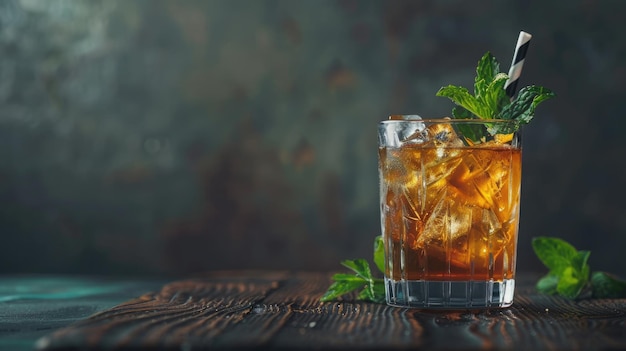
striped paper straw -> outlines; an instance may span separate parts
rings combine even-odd
[[[514,54],[511,66],[508,74],[509,78],[505,84],[505,88],[506,92],[509,97],[513,97],[515,94],[518,81],[521,74],[527,50],[529,46],[532,35],[523,31],[521,31],[519,35]]]

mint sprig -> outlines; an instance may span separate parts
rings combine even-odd
[[[626,297],[626,282],[614,276],[604,272],[595,272],[590,276],[590,268],[588,261],[591,251],[579,250],[564,240],[552,237],[538,237],[532,239],[532,245],[535,253],[540,260],[549,270],[548,274],[540,279],[536,285],[536,289],[542,293],[559,295],[571,299],[576,299],[586,290],[590,290],[593,297],[602,298],[613,298]]]
[[[621,280],[615,276],[611,274],[604,272],[593,272],[591,280],[591,285],[593,288],[593,297],[602,298],[622,298],[626,297],[626,281]]]
[[[521,125],[529,123],[534,116],[536,107],[542,102],[556,95],[547,88],[532,85],[522,88],[517,96],[513,100],[507,96],[504,86],[509,77],[506,73],[502,73],[498,62],[492,54],[488,51],[478,62],[474,84],[474,96],[467,89],[459,86],[450,85],[443,87],[437,92],[436,96],[447,97],[457,105],[452,112],[452,117],[456,119],[498,119],[511,120],[512,124],[488,126],[488,128],[481,125],[465,126],[459,128],[464,137],[475,142],[489,140],[497,134],[509,134],[519,129]]]
[[[356,274],[337,273],[332,276],[333,282],[326,292],[319,300],[325,302],[334,300],[339,297],[358,290],[362,290],[357,294],[357,299],[379,303],[385,302],[385,291],[383,279],[376,278],[372,275],[370,267],[366,259],[356,259],[354,260],[345,260],[341,262],[343,266],[353,271]],[[384,248],[382,236],[376,236],[374,243],[374,263],[379,270],[384,273]]]

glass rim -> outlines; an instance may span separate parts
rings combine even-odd
[[[440,123],[448,123],[481,124],[492,123],[496,124],[509,123],[515,123],[515,120],[505,119],[458,119],[436,118],[429,118],[427,119],[389,119],[380,121],[380,124],[385,124],[408,123],[429,123],[433,124]],[[401,115],[393,115],[396,116],[403,116]]]

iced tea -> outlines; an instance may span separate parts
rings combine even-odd
[[[388,302],[395,305],[421,307],[501,307],[510,305],[513,296],[521,178],[521,145],[517,133],[496,136],[491,140],[471,141],[460,137],[457,126],[462,123],[474,125],[484,122],[447,120],[418,121],[384,121],[380,126],[379,166],[381,186],[381,220],[386,253],[386,285]]]

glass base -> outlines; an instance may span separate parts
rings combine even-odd
[[[507,279],[503,281],[439,281],[405,280],[394,281],[385,277],[386,300],[389,305],[400,307],[439,309],[458,309],[501,308],[508,307],[513,303],[515,279]]]

